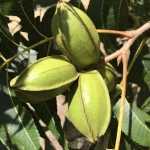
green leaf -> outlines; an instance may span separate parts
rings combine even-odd
[[[56,107],[56,102],[54,98],[53,100],[52,100],[42,103],[34,105],[32,105],[34,108],[37,114],[40,118],[46,125],[49,130],[50,130],[64,150],[68,150],[68,148],[65,138],[62,127],[61,126],[60,120],[57,114]]]
[[[17,100],[13,92],[9,87],[8,78],[8,74],[5,72],[0,72],[0,85],[1,89],[0,94],[1,99],[0,106],[0,139],[5,146],[12,150],[13,149],[17,149],[22,150],[26,149],[27,150],[37,150],[41,149],[40,143],[39,140],[39,134],[32,118],[27,110],[21,105],[20,101]]]
[[[148,21],[149,21],[150,15],[150,4],[148,0],[141,0],[139,1],[132,1],[131,3],[132,9],[134,12],[134,20],[135,18],[134,22],[135,21],[137,26],[136,27],[141,25]]]
[[[88,16],[91,18],[97,29],[108,29],[121,30],[125,30],[127,29],[128,17],[128,5],[126,0],[105,0],[99,1],[101,0],[91,0],[87,11]],[[103,43],[104,43],[105,47],[109,54],[119,48],[117,44],[116,43],[116,36],[112,35],[100,34],[100,38]]]
[[[0,32],[2,32],[2,34],[3,34],[8,38],[12,40],[13,40],[12,35],[10,34],[8,26],[5,18],[1,13],[0,11]]]
[[[146,101],[144,103],[141,108],[144,112],[149,113],[150,113],[150,97],[148,97]]]
[[[144,74],[146,75],[150,70],[150,62],[149,64],[150,60],[150,53],[146,54],[144,57],[143,55],[142,62],[144,66],[144,72],[145,70]]]
[[[149,62],[150,58],[150,53],[149,53],[147,54],[142,58],[142,62],[144,67],[144,71],[143,76],[144,76],[144,80],[150,90],[150,62],[149,64],[150,60]]]
[[[5,146],[5,142],[4,144],[3,141],[2,142],[0,138],[0,150],[9,150],[9,148]]]
[[[102,5],[102,9],[101,7],[103,16],[101,19],[103,28],[112,29],[125,30],[127,26],[128,14],[128,8],[127,1],[125,0],[119,1],[121,0],[112,0],[111,2],[108,0],[104,0],[103,4]]]
[[[128,5],[126,0],[107,0],[100,1],[98,0],[93,1],[91,0],[88,8],[87,13],[96,25],[96,27],[101,28],[113,29],[124,30],[127,28],[128,18]]]
[[[125,102],[125,106],[123,122],[122,130],[127,136],[140,145],[150,147],[150,130],[146,123],[146,122],[150,122],[150,116],[143,111],[136,107],[131,105],[126,101]],[[118,120],[119,117],[120,101],[120,100],[115,104],[115,106],[113,108],[114,113]]]
[[[150,70],[144,78],[144,80],[150,90]]]
[[[120,150],[124,149],[127,150],[143,150],[142,146],[140,146],[136,143],[134,142],[125,135],[123,134],[121,137]]]

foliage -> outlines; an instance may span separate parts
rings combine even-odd
[[[119,114],[121,92],[120,87],[123,74],[123,68],[121,63],[118,67],[116,59],[115,59],[110,62],[117,71],[117,81],[118,87],[109,93],[112,106],[112,112],[110,124],[104,136],[100,137],[98,143],[92,143],[85,140],[82,141],[89,143],[88,148],[80,147],[73,147],[70,143],[71,140],[77,141],[81,135],[80,132],[77,137],[70,138],[66,133],[65,126],[62,130],[61,121],[56,113],[59,111],[58,102],[58,97],[51,100],[37,104],[30,104],[22,102],[15,94],[14,90],[9,84],[12,79],[20,74],[28,65],[41,58],[53,55],[60,55],[62,54],[56,42],[52,38],[52,33],[51,28],[52,18],[55,12],[57,1],[53,0],[49,1],[45,8],[35,8],[39,5],[35,5],[33,0],[0,0],[0,101],[0,149],[19,150],[61,149],[67,150],[70,149],[87,149],[91,150],[104,149],[114,149],[116,137]],[[149,31],[146,31],[137,38],[130,49],[129,67],[132,63],[135,55],[137,56],[132,68],[129,72],[128,76],[125,106],[123,124],[120,149],[129,150],[148,150],[150,146],[150,84],[150,66]],[[84,11],[91,19],[97,29],[124,30],[133,30],[138,28],[148,21],[150,17],[150,2],[147,0],[136,1],[130,0],[94,0],[85,1],[75,0],[71,0],[70,3]],[[101,49],[104,53],[108,55],[113,53],[120,49],[124,43],[119,35],[100,33]],[[140,43],[146,38],[144,45],[140,46]],[[41,139],[45,140],[44,146],[40,143]],[[49,138],[47,131],[49,131],[51,135]],[[67,93],[68,92],[62,93],[67,97]],[[141,50],[139,54],[135,53],[140,50]],[[83,37],[78,32],[78,36]],[[71,132],[74,130],[70,127]],[[66,119],[70,119],[68,115]],[[52,140],[54,137],[56,141]],[[66,99],[65,103],[67,103],[67,98]]]

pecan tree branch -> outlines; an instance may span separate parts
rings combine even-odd
[[[121,135],[122,127],[124,112],[124,107],[126,94],[126,90],[127,74],[127,68],[128,64],[129,56],[125,51],[122,55],[123,65],[123,75],[122,90],[121,100],[120,107],[119,119],[118,124],[117,135],[116,139],[115,150],[119,150]]]
[[[97,32],[100,33],[113,34],[120,35],[125,37],[132,38],[134,35],[134,30],[132,31],[124,31],[112,30],[98,29],[97,28]]]
[[[34,48],[40,45],[49,41],[53,39],[53,37],[49,37],[51,38],[47,38],[43,40],[38,42],[39,43],[34,44],[31,46],[27,48],[26,48],[23,50],[19,52],[15,55],[8,59],[6,59],[6,61],[0,66],[0,70],[3,68],[9,63],[17,57],[27,51],[29,51],[29,50]]]
[[[107,62],[113,59],[121,57],[123,61],[123,78],[121,83],[122,87],[122,93],[120,107],[119,119],[118,124],[117,135],[116,139],[115,150],[119,150],[121,135],[122,125],[124,113],[124,106],[126,94],[126,90],[127,74],[127,70],[129,55],[127,55],[127,53],[130,49],[130,48],[136,39],[138,37],[146,31],[150,29],[150,21],[149,21],[139,28],[135,30],[132,30],[132,34],[133,36],[131,38],[127,39],[129,37],[125,37],[126,41],[122,47],[122,48],[117,51],[114,53],[110,55],[105,57],[105,62]],[[145,42],[147,39],[144,40],[144,41]],[[143,46],[142,44],[141,48]],[[130,32],[129,30],[128,33]]]
[[[150,29],[150,21],[144,24],[144,25],[139,28],[135,30],[128,31],[128,34],[131,35],[131,39],[130,37],[128,41],[127,39],[127,42],[124,44],[122,48],[110,55],[105,57],[105,62],[108,62],[118,57],[119,57],[122,52],[122,51],[126,51],[126,50],[130,49],[130,48],[134,42],[137,38],[138,37],[146,31]]]

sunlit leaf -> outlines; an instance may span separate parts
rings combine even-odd
[[[0,95],[1,99],[0,106],[0,139],[5,146],[12,150],[13,149],[17,149],[22,150],[26,149],[27,150],[39,150],[41,147],[39,141],[39,135],[36,127],[33,120],[30,115],[28,111],[23,107],[22,106],[19,100],[17,100],[13,92],[9,87],[9,82],[8,84],[9,79],[8,78],[8,74],[5,72],[0,72]]]
[[[130,138],[134,141],[140,145],[150,147],[150,129],[147,125],[147,124],[145,123],[150,122],[150,116],[143,111],[136,107],[131,105],[126,101],[125,102],[125,106],[124,115],[122,131]],[[118,120],[119,117],[120,101],[120,100],[115,104],[115,106],[113,108],[114,113]]]

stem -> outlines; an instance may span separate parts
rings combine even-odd
[[[28,67],[30,64],[30,49],[28,52]]]
[[[106,57],[105,60],[105,62],[107,62],[113,59],[118,57],[120,55],[121,57],[121,53],[123,53],[124,51],[123,60],[123,78],[120,84],[120,87],[122,84],[122,93],[120,107],[119,119],[118,124],[117,135],[116,139],[115,150],[119,150],[121,135],[122,127],[124,112],[124,107],[126,92],[126,88],[127,76],[134,64],[145,43],[147,41],[148,37],[145,37],[142,41],[133,59],[132,60],[132,61],[128,69],[128,73],[127,71],[128,59],[125,59],[128,57],[125,57],[125,52],[127,52],[127,50],[129,50],[131,46],[138,36],[139,36],[150,27],[150,23],[149,22],[143,25],[143,26],[136,30],[135,31],[135,35],[126,42],[121,49],[117,51],[111,55]]]
[[[126,74],[129,74],[137,58],[140,53],[148,38],[149,37],[145,37],[141,42],[132,60],[128,68],[128,72],[127,70],[128,73]]]
[[[31,49],[32,49],[40,45],[53,39],[53,37],[49,37],[51,38],[47,38],[29,47],[19,52],[15,55],[8,59],[0,66],[0,70],[4,67],[14,59],[25,52],[30,50]]]
[[[19,1],[21,5],[21,9],[22,8],[24,14],[31,25],[38,34],[46,39],[49,37],[47,37],[40,32],[33,24],[26,13],[22,4],[22,1],[21,0]]]
[[[105,62],[108,62],[116,58],[124,51],[129,50],[131,46],[133,43],[137,38],[138,37],[144,32],[150,29],[150,21],[144,24],[144,25],[139,28],[135,30],[129,31],[125,31],[133,38],[131,38],[124,44],[122,48],[110,55],[105,57]],[[118,32],[119,34],[119,31],[112,30],[104,30],[104,31],[102,30],[98,30],[99,32],[104,33],[105,31],[112,34],[114,34],[114,32],[117,33]],[[110,31],[114,31],[113,32],[112,32]]]
[[[119,150],[121,135],[122,127],[124,112],[124,106],[126,93],[126,89],[127,75],[128,58],[126,54],[124,54],[123,57],[123,80],[122,89],[122,93],[120,107],[119,119],[117,133],[115,148],[115,150]]]
[[[134,31],[122,31],[112,30],[98,29],[97,28],[97,32],[100,33],[113,34],[120,35],[125,37],[132,38],[134,35]]]
[[[0,57],[4,60],[2,61],[6,61],[6,59],[0,52]]]
[[[24,50],[25,47],[19,45],[8,37],[9,36],[6,36],[4,32],[0,29],[0,32],[10,41],[15,45],[18,47],[23,48]]]
[[[128,68],[128,72],[127,69],[128,60],[124,59],[125,61],[123,63],[123,78],[121,82],[120,83],[120,87],[122,84],[122,94],[120,107],[119,120],[117,134],[115,149],[115,150],[119,150],[121,135],[122,127],[124,112],[124,107],[126,92],[126,86],[127,76],[131,70],[138,56],[142,49],[148,38],[149,37],[145,37],[140,44],[140,45],[137,50]]]
[[[112,54],[109,55],[105,57],[105,61],[106,63],[118,57],[122,54],[122,51],[120,50],[118,50]]]

